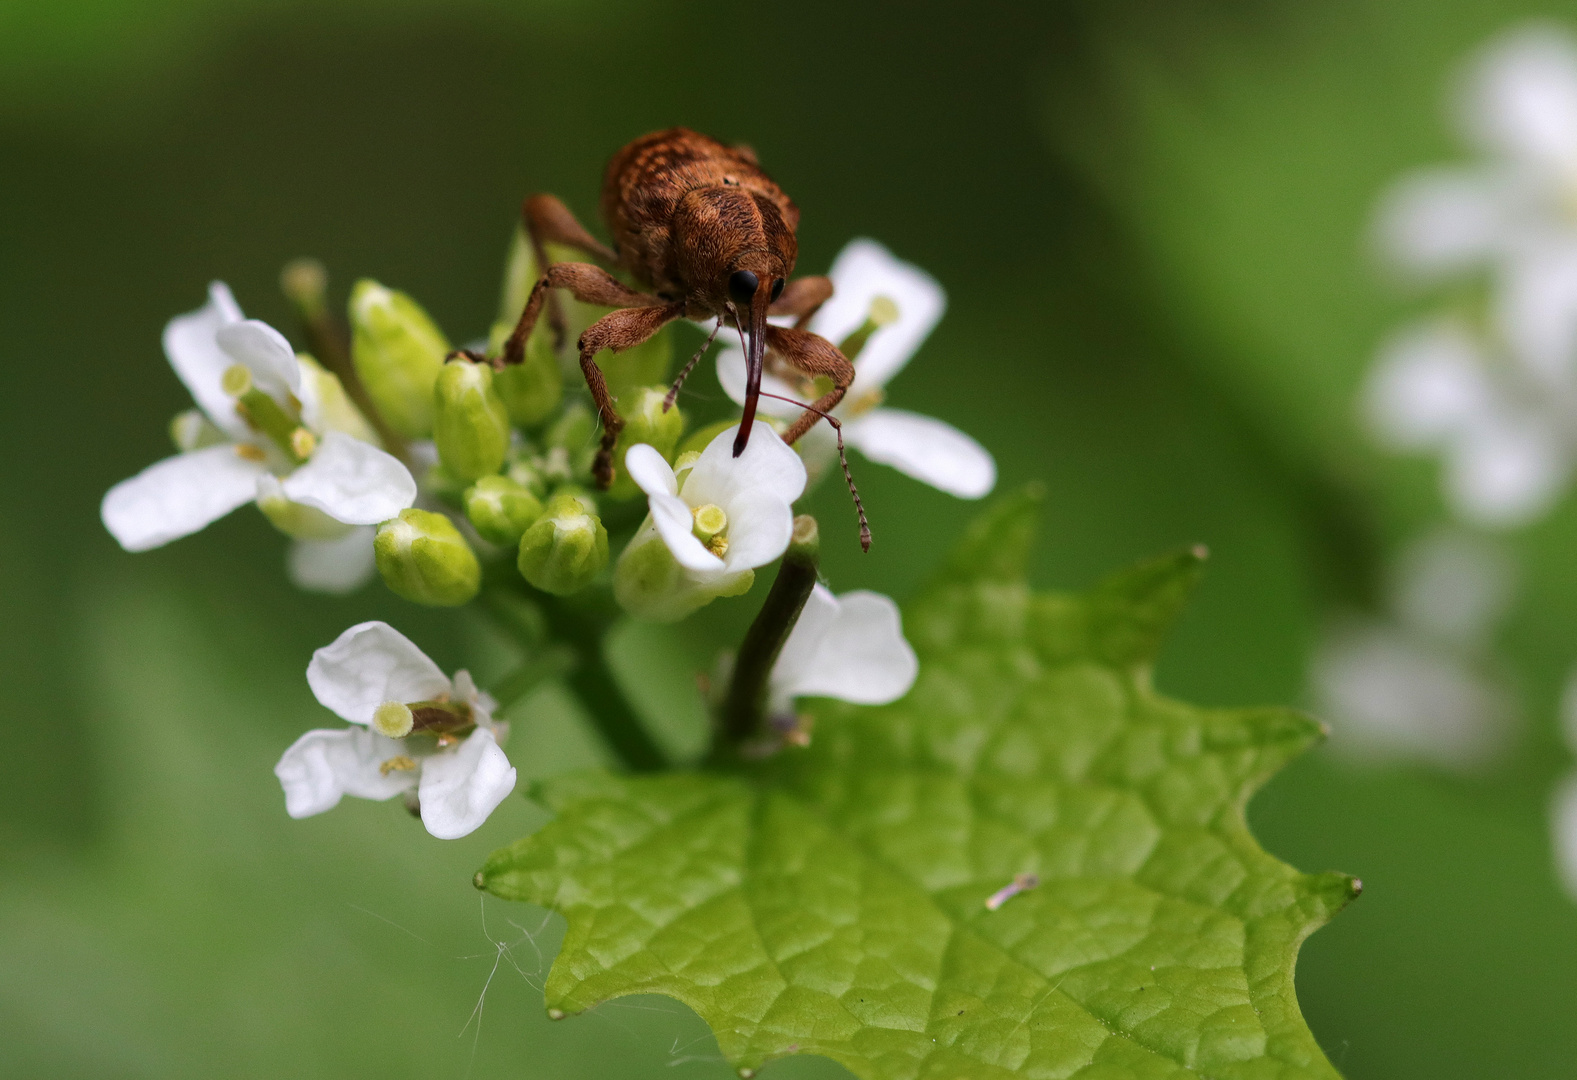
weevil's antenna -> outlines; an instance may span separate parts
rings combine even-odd
[[[682,386],[695,367],[713,343],[722,325],[722,321],[719,317],[715,322],[714,327],[701,347],[681,371],[671,387],[664,400],[663,409],[665,413],[671,409]]]
[[[816,414],[824,419],[833,427],[836,437],[838,455],[844,476],[857,512],[860,530],[860,542],[863,552],[868,553],[872,539],[867,517],[847,460],[840,421],[828,413],[809,405],[785,396],[761,391],[761,396],[783,401]]]

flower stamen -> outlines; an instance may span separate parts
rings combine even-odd
[[[384,761],[379,767],[380,774],[385,776],[394,771],[412,771],[416,769],[417,763],[411,756],[401,754]]]

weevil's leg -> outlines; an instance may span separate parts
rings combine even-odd
[[[661,300],[630,288],[599,267],[584,263],[559,263],[551,265],[532,289],[517,325],[504,345],[502,360],[505,365],[522,363],[525,347],[551,289],[566,289],[583,302],[614,307],[647,307],[663,305]]]
[[[583,333],[579,339],[580,365],[597,407],[603,426],[601,443],[593,467],[593,474],[598,486],[606,490],[614,480],[613,451],[624,421],[618,414],[601,369],[595,363],[595,356],[604,348],[617,352],[637,346],[648,340],[668,322],[684,314],[685,304],[680,303],[661,306],[628,307],[605,315]]]
[[[769,307],[769,315],[788,315],[799,316],[794,328],[803,330],[813,315],[833,294],[833,284],[829,278],[822,276],[812,276],[794,279],[788,282],[778,300]]]
[[[832,344],[818,335],[798,329],[768,325],[767,346],[785,363],[798,371],[811,376],[827,376],[833,381],[833,387],[813,404],[814,411],[806,410],[782,437],[785,443],[792,444],[820,419],[822,414],[830,413],[843,398],[854,378],[854,365]]]
[[[532,247],[539,273],[545,273],[550,264],[545,244],[555,243],[576,248],[606,263],[617,264],[616,253],[596,239],[586,230],[562,201],[549,194],[536,194],[527,197],[522,203],[522,218]],[[562,306],[556,296],[548,299],[550,323],[557,343],[561,345],[565,326]]]

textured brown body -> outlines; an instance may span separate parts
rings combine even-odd
[[[595,358],[601,350],[622,351],[642,344],[673,319],[715,320],[713,336],[724,326],[736,330],[746,351],[746,397],[732,452],[737,457],[745,450],[754,427],[762,373],[769,354],[775,366],[832,383],[781,436],[790,445],[822,418],[839,430],[839,421],[830,415],[854,380],[854,367],[834,345],[803,327],[833,290],[825,276],[788,280],[797,259],[798,208],[758,166],[754,153],[680,127],[636,138],[613,157],[605,173],[600,209],[615,246],[608,247],[589,234],[558,198],[543,193],[527,197],[521,211],[543,272],[500,356],[491,361],[501,367],[523,362],[527,341],[553,290],[565,290],[583,302],[615,308],[579,335],[579,361],[605,430],[592,470],[599,485],[606,489],[614,478],[614,452],[624,423]],[[594,263],[549,261],[546,243],[570,246],[630,273],[648,292],[633,288]],[[670,407],[684,380],[711,344],[711,337],[679,375],[663,408]],[[841,462],[860,516],[862,547],[871,539],[846,461]],[[795,327],[769,323],[768,315],[795,317]],[[562,328],[562,315],[549,306],[551,324]]]
[[[768,255],[777,277],[788,277],[796,263],[799,208],[759,167],[751,151],[726,145],[683,127],[641,136],[614,155],[605,172],[600,208],[621,265],[665,301],[686,301],[690,318],[724,314],[713,295],[717,265],[740,265],[742,255]],[[675,226],[706,239],[700,250],[689,253],[672,243]]]

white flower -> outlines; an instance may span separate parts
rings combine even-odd
[[[508,726],[492,719],[496,704],[462,669],[451,681],[417,646],[385,623],[374,621],[352,626],[332,644],[315,652],[306,674],[317,701],[357,727],[341,730],[312,730],[301,737],[284,754],[274,770],[284,789],[288,815],[298,819],[328,811],[345,795],[381,800],[414,791],[425,827],[435,838],[454,839],[473,832],[516,786],[516,771],[500,747]]]
[[[903,635],[898,607],[888,596],[860,589],[839,597],[817,583],[769,675],[769,715],[792,714],[794,698],[805,696],[830,697],[858,704],[877,705],[895,701],[910,690],[919,671],[916,655]]]
[[[867,323],[873,301],[883,297],[897,308],[897,319],[874,330],[855,360],[856,378],[845,400],[832,412],[842,423],[845,440],[871,460],[894,467],[905,474],[960,498],[978,499],[993,490],[997,473],[993,457],[976,440],[941,420],[881,405],[886,385],[906,365],[940,319],[946,304],[941,286],[920,268],[899,260],[875,240],[857,239],[844,247],[829,272],[835,291],[806,327],[837,345]],[[718,377],[734,402],[743,404],[746,380],[744,354],[736,347],[724,348],[717,360]],[[834,438],[827,424],[818,424],[800,443],[819,471],[830,461]],[[763,374],[762,390],[796,400],[810,401],[805,389],[772,374]],[[758,408],[764,415],[786,419],[797,417],[803,410],[779,399],[762,397]]]
[[[1369,424],[1379,441],[1395,449],[1438,453],[1444,466],[1441,480],[1444,496],[1455,514],[1467,522],[1490,527],[1513,527],[1533,522],[1550,510],[1566,488],[1577,460],[1577,378],[1564,385],[1542,384],[1511,363],[1498,361],[1459,319],[1440,318],[1407,328],[1387,343],[1365,386],[1364,404]]]
[[[1488,309],[1471,323],[1443,319],[1409,331],[1386,347],[1369,386],[1369,413],[1384,441],[1402,448],[1437,452],[1444,458],[1443,488],[1456,515],[1478,524],[1502,527],[1526,525],[1547,513],[1566,490],[1577,462],[1577,42],[1557,27],[1536,23],[1498,38],[1476,59],[1463,83],[1457,114],[1462,134],[1485,158],[1474,164],[1426,170],[1404,179],[1384,200],[1377,222],[1380,242],[1392,261],[1425,281],[1475,273],[1489,284]]]
[[[777,559],[787,548],[793,528],[793,503],[805,491],[806,471],[802,461],[767,424],[757,422],[746,450],[737,459],[731,450],[738,425],[718,434],[686,471],[682,481],[660,453],[645,443],[630,448],[624,461],[630,476],[648,496],[650,515],[620,561],[659,539],[682,570],[676,588],[702,602],[746,587],[754,569]]]
[[[1516,29],[1491,42],[1470,65],[1461,84],[1455,109],[1461,136],[1485,158],[1474,165],[1430,168],[1404,178],[1385,199],[1377,225],[1381,246],[1399,265],[1422,277],[1432,278],[1535,253],[1552,237],[1571,244],[1577,224],[1577,66],[1577,44],[1561,27],[1540,23]]]
[[[378,524],[414,503],[416,483],[402,462],[368,442],[373,436],[334,380],[305,358],[298,358],[282,335],[262,322],[244,319],[226,285],[216,282],[203,309],[172,319],[163,334],[166,356],[202,412],[177,418],[183,451],[114,486],[104,497],[100,513],[107,528],[127,551],[145,551],[192,533],[254,499],[278,526],[308,544],[368,535],[353,528]],[[279,412],[277,430],[247,422],[231,392],[238,387],[260,391]],[[317,552],[296,553],[301,562],[312,562]],[[314,580],[327,581],[320,562]]]
[[[1319,712],[1333,723],[1332,748],[1365,758],[1408,758],[1456,769],[1471,769],[1484,763],[1503,747],[1515,711],[1513,697],[1485,659],[1492,631],[1510,603],[1512,566],[1499,549],[1465,533],[1445,531],[1425,537],[1405,550],[1395,569],[1388,598],[1389,618],[1350,620],[1332,628],[1311,663],[1311,681]]]

